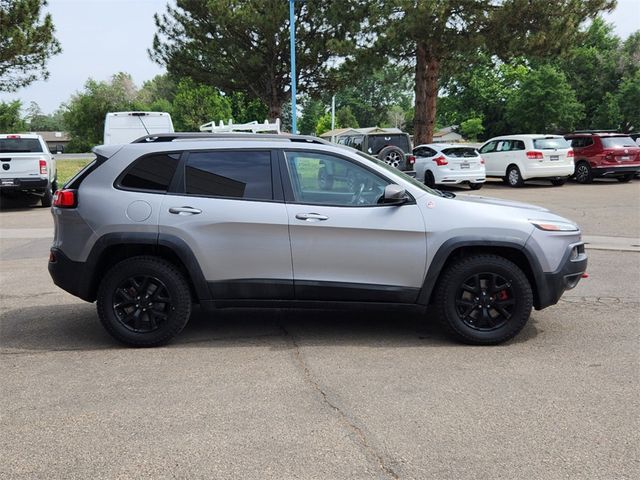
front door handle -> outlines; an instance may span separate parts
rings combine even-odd
[[[327,216],[316,213],[301,213],[296,215],[296,218],[300,220],[311,221],[309,222],[319,221],[323,221],[328,220],[329,217]]]
[[[182,215],[192,214],[193,215],[202,213],[202,210],[195,208],[187,206],[182,206],[184,207],[173,207],[169,208],[169,213],[175,214]]]

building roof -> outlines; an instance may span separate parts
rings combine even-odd
[[[41,136],[45,142],[66,142],[70,140],[69,132],[54,132],[49,131],[45,132],[31,132]]]
[[[338,128],[340,129],[336,129],[328,131],[320,135],[321,138],[331,137],[338,136],[353,132],[358,134],[357,129],[349,128]]]

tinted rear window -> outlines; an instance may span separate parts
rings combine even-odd
[[[442,149],[442,153],[447,156],[457,158],[468,158],[477,157],[478,155],[477,151],[473,148],[463,147],[457,147],[453,148]]]
[[[559,138],[548,138],[534,139],[533,144],[534,148],[543,150],[548,149],[567,149],[571,147],[565,138]]]
[[[120,186],[124,188],[146,190],[161,192],[166,192],[170,184],[179,162],[180,154],[154,154],[137,159],[131,168],[130,168],[120,182]]]
[[[368,153],[377,154],[385,147],[391,145],[398,147],[403,150],[403,152],[407,153],[411,151],[408,138],[406,135],[401,135],[371,135],[368,139]]]
[[[186,194],[222,197],[228,197],[269,200],[273,198],[270,151],[218,151],[216,152],[194,152],[190,154],[187,160],[185,175]]]
[[[39,140],[34,138],[2,138],[0,141],[0,153],[40,153],[44,151]]]
[[[604,148],[612,148],[633,147],[637,146],[632,138],[628,136],[621,136],[619,137],[605,137],[601,138],[602,144]]]

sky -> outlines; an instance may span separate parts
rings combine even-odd
[[[166,11],[167,0],[49,0],[46,10],[52,15],[57,37],[63,49],[62,53],[50,59],[48,66],[50,76],[48,80],[38,81],[13,93],[0,93],[0,101],[21,100],[25,108],[34,100],[45,113],[51,113],[76,92],[81,91],[87,79],[106,80],[116,73],[121,71],[131,74],[137,86],[163,72],[163,68],[150,60],[146,50],[151,46],[155,29],[153,14]],[[605,19],[613,24],[617,35],[624,39],[631,33],[640,28],[640,0],[618,0],[618,6],[612,13],[605,15]]]

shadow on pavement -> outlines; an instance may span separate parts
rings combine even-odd
[[[293,341],[301,346],[344,345],[374,347],[431,347],[436,346],[455,347],[460,345],[451,340],[437,323],[418,314],[394,311],[352,312],[322,310],[282,309],[227,309],[212,314],[203,312],[196,308],[184,331],[177,336],[168,348],[211,348],[267,345],[279,349],[293,348]],[[6,354],[18,353],[22,351],[54,351],[114,349],[125,348],[110,337],[100,324],[93,304],[69,304],[61,305],[30,307],[4,312],[0,317],[0,345]],[[538,331],[533,317],[522,332],[511,343],[525,342],[537,335]]]
[[[19,194],[14,196],[6,196],[4,195],[0,196],[0,211],[18,211],[22,210],[26,211],[35,208],[43,208],[40,204],[40,198],[34,195]]]

